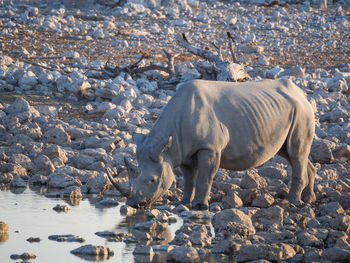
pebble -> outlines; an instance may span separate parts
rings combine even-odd
[[[84,243],[86,241],[85,238],[75,235],[69,234],[67,235],[51,235],[47,238],[50,240],[56,241],[59,242],[75,242]]]
[[[71,211],[71,207],[68,205],[62,205],[58,204],[52,209],[58,212],[66,212],[66,213]]]

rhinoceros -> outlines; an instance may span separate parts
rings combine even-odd
[[[219,168],[241,171],[262,165],[277,154],[285,158],[292,167],[292,179],[291,186],[287,199],[290,203],[299,204],[316,200],[313,188],[316,171],[313,165],[308,158],[314,135],[315,124],[313,109],[303,92],[290,80],[280,80],[268,80],[239,83],[199,80],[194,80],[182,84],[166,106],[150,131],[147,135],[137,134],[133,135],[137,148],[136,155],[140,171],[139,176],[132,180],[129,187],[124,187],[109,175],[110,180],[120,192],[127,197],[127,204],[136,208],[148,207],[165,194],[175,180],[174,169],[179,167],[184,177],[184,193],[181,203],[191,205],[193,209],[202,210],[208,209],[208,203],[213,179]]]

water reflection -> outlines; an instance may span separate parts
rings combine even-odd
[[[113,257],[112,255],[84,255],[76,254],[74,255],[84,260],[89,261],[94,261],[92,262],[98,261],[102,261],[107,260]]]
[[[10,237],[8,232],[0,232],[0,242],[6,242],[9,238]]]

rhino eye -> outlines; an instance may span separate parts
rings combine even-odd
[[[150,181],[151,183],[155,183],[157,181],[157,177],[155,175]]]

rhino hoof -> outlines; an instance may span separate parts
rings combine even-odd
[[[194,210],[208,210],[209,208],[209,206],[205,204],[201,203],[198,203],[192,206],[193,211]]]
[[[294,207],[292,206],[296,207],[300,207],[304,206],[303,200],[302,202],[301,200],[289,199],[287,196],[286,200],[289,202],[289,206]]]

